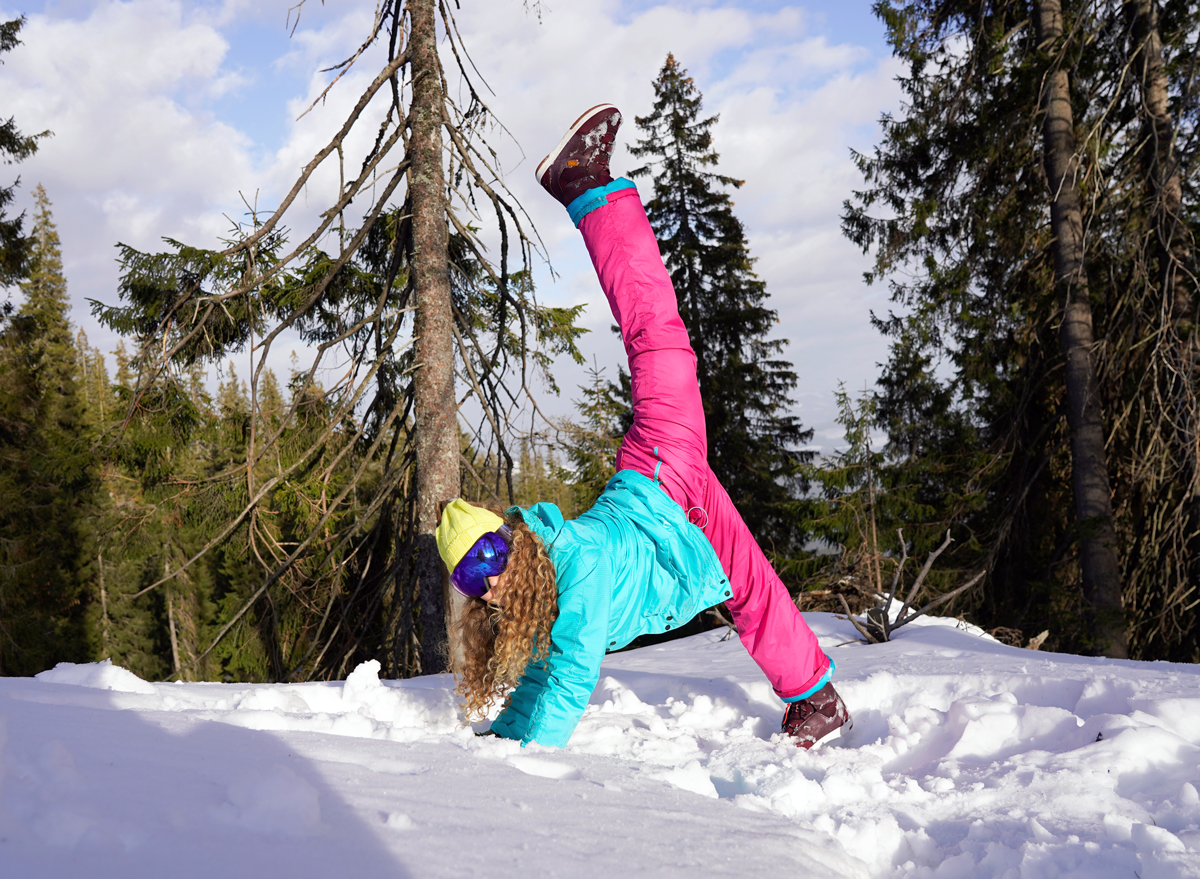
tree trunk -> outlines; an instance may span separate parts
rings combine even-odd
[[[104,575],[103,555],[99,553],[97,557],[98,565],[98,580],[101,605],[101,640],[102,650],[100,659],[112,659],[109,646],[110,640],[110,621],[107,609],[107,600]]]
[[[1170,112],[1168,84],[1155,0],[1130,0],[1126,6],[1131,25],[1131,54],[1142,97],[1140,108],[1144,123],[1146,179],[1151,211],[1157,279],[1163,300],[1162,312],[1169,316],[1168,334],[1161,349],[1169,362],[1162,388],[1164,402],[1170,409],[1164,414],[1171,426],[1172,450],[1183,483],[1189,580],[1200,583],[1200,463],[1196,441],[1199,424],[1195,386],[1197,359],[1194,329],[1196,307],[1187,269],[1192,260],[1192,248],[1182,210],[1182,182],[1178,157],[1175,151],[1175,126]]]
[[[446,587],[434,536],[441,501],[452,499],[460,494],[459,449],[454,384],[453,320],[448,260],[447,199],[442,160],[443,144],[441,127],[444,97],[437,49],[435,0],[408,0],[411,28],[409,48],[413,80],[411,119],[409,190],[412,204],[413,254],[411,267],[416,298],[415,351],[418,368],[414,377],[414,409],[417,465],[417,530],[421,633],[421,672],[427,674],[443,671],[446,664]]]
[[[1084,261],[1082,213],[1068,71],[1055,59],[1044,79],[1042,98],[1044,163],[1051,197],[1051,220],[1056,287],[1064,299],[1061,342],[1066,362],[1067,415],[1071,441],[1073,494],[1081,557],[1083,597],[1089,609],[1096,647],[1104,656],[1126,657],[1127,642],[1102,414],[1093,355],[1094,342],[1092,312]],[[1052,59],[1064,33],[1060,0],[1034,0],[1033,7],[1039,45]]]
[[[173,596],[172,591],[168,591],[167,603],[169,630],[172,655],[172,678],[177,681],[182,679],[180,671],[180,662],[176,628],[175,624],[173,606]]]

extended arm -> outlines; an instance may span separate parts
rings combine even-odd
[[[499,736],[558,747],[565,746],[583,713],[599,679],[600,664],[604,657],[612,586],[612,577],[607,556],[597,548],[587,548],[561,566],[558,598],[559,614],[551,632],[552,644],[548,658],[526,669],[506,709],[491,727]]]

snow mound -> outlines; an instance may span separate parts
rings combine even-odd
[[[398,742],[413,741],[433,733],[449,734],[462,728],[451,687],[411,687],[379,680],[380,662],[371,660],[360,664],[343,682],[332,684],[256,685],[249,688],[172,692],[171,709],[185,711],[204,708],[206,718],[258,730],[303,731],[358,738],[386,739]]]
[[[156,695],[158,691],[154,685],[145,681],[126,669],[113,665],[110,659],[94,663],[78,664],[66,662],[59,663],[52,669],[41,673],[35,676],[39,682],[54,684],[62,684],[128,693],[148,695]]]

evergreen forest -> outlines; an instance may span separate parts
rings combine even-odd
[[[595,364],[568,420],[541,416],[535,378],[557,393],[555,363],[583,361],[579,308],[546,306],[532,283],[543,245],[494,164],[494,121],[446,6],[429,0],[386,0],[368,36],[387,48],[386,63],[274,210],[252,213],[215,247],[166,240],[160,253],[120,246],[121,286],[92,315],[123,340],[114,352],[95,349],[72,314],[50,192],[34,185],[32,215],[11,216],[18,179],[0,190],[0,281],[11,294],[0,316],[0,674],[30,676],[61,662],[113,661],[148,680],[287,681],[339,679],[370,658],[393,678],[443,671],[459,601],[447,587],[432,534],[443,502],[456,497],[500,505],[555,501],[569,518],[588,508],[608,480],[630,413],[629,375],[620,364]],[[873,389],[835,392],[845,441],[821,457],[806,449],[813,434],[794,414],[799,377],[732,197],[744,181],[724,173],[713,140],[721,125],[683,64],[669,54],[653,84],[655,101],[625,123],[638,181],[697,356],[712,466],[802,609],[862,613],[895,583],[1019,646],[1116,657],[1200,662],[1200,322],[1195,245],[1200,108],[1200,3],[1147,0],[877,0],[874,9],[901,69],[902,108],[883,119],[879,143],[854,157],[863,184],[846,195],[841,231],[872,260],[864,283],[885,285],[892,307],[871,319],[890,347]],[[294,220],[315,168],[337,162],[341,183],[315,221]],[[10,167],[32,156],[49,132],[26,136],[13,118],[0,125],[0,153]],[[20,19],[0,24],[0,56],[20,45]],[[367,152],[350,156],[353,132],[371,129]],[[363,112],[372,101],[387,108],[382,126]],[[680,633],[727,619],[719,608]]]

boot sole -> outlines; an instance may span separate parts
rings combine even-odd
[[[553,164],[571,139],[588,119],[598,111],[610,108],[619,112],[618,108],[612,104],[607,103],[598,105],[587,110],[579,117],[575,121],[551,153],[545,157],[537,167],[535,174],[536,179],[540,183],[544,174]]]

